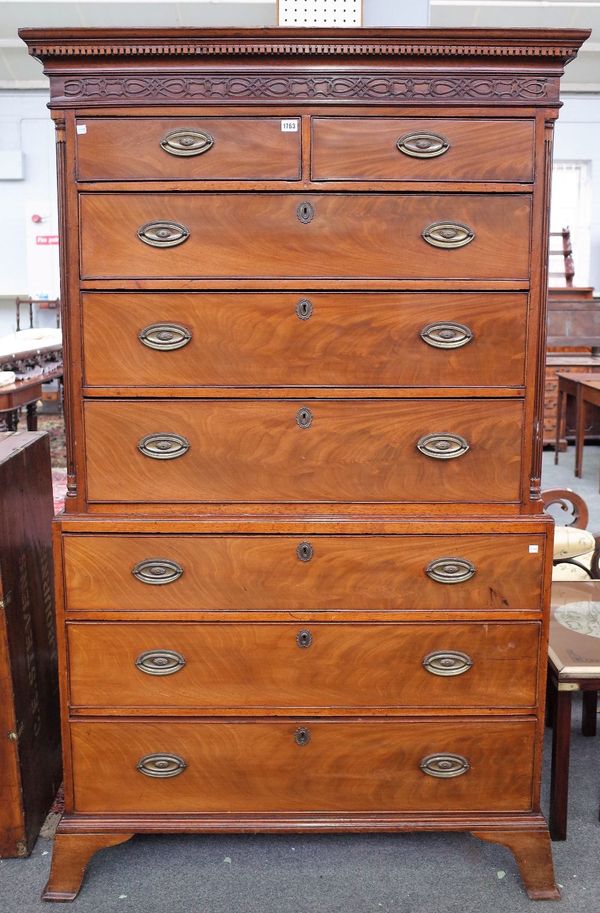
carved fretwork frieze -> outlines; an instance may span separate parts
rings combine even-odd
[[[309,74],[205,74],[194,76],[152,75],[67,77],[62,84],[58,80],[54,87],[52,104],[75,102],[118,103],[126,100],[147,103],[196,101],[222,103],[278,101],[282,102],[307,101],[406,103],[434,102],[473,103],[550,103],[558,101],[558,79],[529,75],[511,77],[450,75],[414,76],[386,74],[370,75],[351,74],[333,75]]]

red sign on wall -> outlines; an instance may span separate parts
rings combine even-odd
[[[36,235],[36,246],[43,246],[58,245],[59,241],[59,235]]]

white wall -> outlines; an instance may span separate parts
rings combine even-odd
[[[37,235],[53,239],[57,232],[56,183],[54,128],[46,106],[48,93],[41,91],[2,91],[0,95],[0,335],[15,329],[15,296],[30,294],[35,297],[56,297],[58,293],[58,246],[36,244]],[[37,326],[55,325],[55,311],[40,311],[35,320]],[[35,213],[44,220],[36,224],[31,220]],[[23,319],[27,327],[27,308],[23,308]]]
[[[429,0],[413,0],[409,3],[398,0],[363,0],[363,26],[368,27],[386,26],[407,27],[420,27],[429,25]]]
[[[566,96],[555,128],[554,161],[588,161],[591,174],[591,238],[589,260],[589,282],[596,290],[600,290],[600,96],[591,94]],[[578,252],[574,248],[575,276],[575,284],[578,284]],[[585,274],[587,270],[579,270]]]

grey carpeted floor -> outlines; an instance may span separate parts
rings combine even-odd
[[[597,817],[600,794],[600,738],[583,738],[579,731],[579,700],[575,695],[571,763],[571,781],[568,841],[553,845],[557,879],[563,887],[563,902],[530,902],[523,891],[511,854],[500,846],[483,843],[467,835],[444,834],[377,836],[311,836],[135,837],[131,842],[98,853],[90,864],[82,892],[71,908],[76,913],[105,913],[139,911],[146,913],[382,913],[389,911],[396,913],[516,913],[549,909],[569,913],[597,913],[600,909],[600,825]],[[45,908],[38,899],[49,870],[51,842],[40,838],[30,860],[0,860],[0,913],[27,913]],[[600,498],[598,491],[600,448],[586,449],[584,480],[575,480],[572,474],[572,452],[562,455],[558,469],[552,465],[552,454],[544,454],[543,487],[572,487],[584,496],[591,509],[590,528],[600,533]],[[543,807],[547,809],[549,735],[547,731]]]

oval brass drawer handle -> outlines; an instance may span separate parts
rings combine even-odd
[[[168,133],[160,143],[161,148],[166,152],[172,155],[183,157],[187,157],[196,156],[208,152],[214,145],[214,138],[209,132],[186,129],[180,129]]]
[[[473,664],[472,659],[465,653],[458,651],[436,651],[430,653],[423,659],[422,664],[425,670],[432,674],[443,677],[455,676],[463,674],[469,670]]]
[[[187,328],[181,324],[161,322],[152,324],[145,327],[139,331],[138,336],[141,343],[149,348],[160,351],[170,351],[182,348],[188,344],[192,337],[192,332]]]
[[[424,342],[433,347],[445,349],[455,349],[466,345],[473,339],[473,332],[468,326],[460,323],[452,322],[435,322],[427,325],[421,330],[420,337]]]
[[[148,434],[138,441],[138,448],[143,455],[150,458],[164,460],[177,458],[183,456],[188,450],[190,446],[189,441],[184,437],[175,433],[161,432]]]
[[[179,223],[171,221],[153,221],[143,225],[138,229],[137,234],[139,239],[150,246],[162,248],[173,247],[185,242],[189,236],[190,232],[185,226]]]
[[[440,221],[430,224],[422,233],[423,239],[432,246],[447,249],[453,249],[462,247],[470,243],[475,237],[475,233],[470,227],[458,222],[444,221]]]
[[[296,744],[302,747],[306,745],[310,742],[311,736],[310,730],[304,727],[300,727],[295,731],[294,738]]]
[[[187,765],[184,759],[176,755],[158,753],[145,756],[138,761],[137,770],[141,773],[149,777],[156,778],[171,778],[179,775],[186,769]]]
[[[441,459],[445,460],[458,458],[468,452],[470,448],[469,444],[465,438],[457,434],[445,432],[433,433],[422,436],[417,443],[417,449],[425,456],[435,459]]]
[[[174,674],[184,667],[186,662],[183,656],[179,652],[168,650],[150,650],[140,654],[135,661],[135,665],[140,671],[150,675],[157,675],[161,676]]]
[[[447,152],[450,147],[449,141],[444,137],[438,134],[423,132],[412,132],[401,137],[397,140],[396,145],[399,151],[408,156],[420,158],[430,158],[439,156]]]
[[[183,575],[183,567],[173,560],[160,558],[149,558],[137,563],[132,569],[132,573],[140,582],[151,585],[163,585],[175,582]]]
[[[424,570],[428,577],[436,582],[444,584],[449,584],[462,583],[467,581],[475,575],[476,571],[474,564],[468,560],[460,557],[441,557],[431,561]]]
[[[451,778],[463,775],[469,771],[470,767],[469,761],[463,756],[456,754],[444,753],[428,755],[423,758],[419,765],[422,772],[432,777],[439,778]]]

